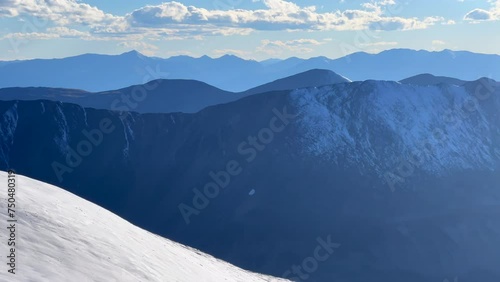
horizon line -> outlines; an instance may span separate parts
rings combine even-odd
[[[230,52],[217,57],[213,57],[205,54],[197,57],[195,56],[180,54],[167,57],[151,56],[145,54],[135,49],[131,49],[125,52],[112,54],[106,53],[83,53],[75,55],[63,57],[50,57],[44,58],[40,57],[32,58],[9,60],[0,60],[0,62],[17,62],[37,60],[59,60],[89,55],[104,56],[121,56],[134,53],[148,58],[153,58],[166,60],[174,58],[185,57],[193,59],[201,59],[206,58],[214,60],[226,57],[234,57],[246,61],[252,61],[261,63],[263,62],[272,60],[283,61],[291,59],[296,59],[307,60],[319,58],[323,58],[331,60],[335,60],[357,54],[378,55],[384,53],[394,51],[411,51],[416,52],[439,53],[447,52],[456,53],[468,53],[482,55],[500,56],[500,54],[492,53],[484,53],[465,50],[454,50],[446,48],[441,50],[415,49],[408,48],[392,48],[372,53],[364,51],[356,51],[343,56],[336,57],[320,56],[302,57],[294,56],[283,58],[270,57],[262,60],[251,59],[242,57]]]

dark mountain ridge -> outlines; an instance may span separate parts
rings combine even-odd
[[[294,89],[304,87],[313,87],[339,83],[348,82],[348,80],[328,70],[312,70],[285,78],[239,93],[228,92],[199,81],[178,79],[157,79],[144,84],[135,85],[116,90],[93,93],[80,90],[36,87],[20,88],[21,87],[0,89],[0,100],[50,100],[77,104],[83,107],[121,111],[132,111],[142,113],[163,113],[178,112],[193,113],[209,106],[231,102],[243,97],[263,92]]]

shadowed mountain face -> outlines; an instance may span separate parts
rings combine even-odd
[[[124,114],[102,110],[85,109],[76,105],[43,101],[17,101],[0,102],[1,133],[0,169],[13,168],[19,173],[57,185],[107,208],[135,224],[148,230],[202,250],[244,268],[265,273],[311,281],[441,281],[458,277],[463,281],[499,281],[500,241],[500,122],[498,112],[500,105],[500,88],[481,79],[459,87],[447,85],[422,86],[376,81],[345,83],[323,87],[258,94],[231,103],[207,108],[195,114]]]
[[[453,77],[465,80],[475,80],[481,77],[489,77],[500,81],[500,56],[448,50],[437,52],[419,51],[403,49],[395,49],[376,54],[356,53],[337,59],[329,59],[325,57],[319,57],[307,59],[291,58],[279,61],[269,60],[261,63],[228,55],[215,59],[205,56],[198,58],[179,56],[166,59],[147,57],[135,51],[113,56],[89,54],[61,59],[17,61],[0,64],[0,88],[11,87],[53,87],[72,88],[95,92],[122,88],[135,84],[141,84],[154,79],[191,79],[201,81],[228,91],[240,92],[285,77],[313,69],[322,69],[335,71],[353,80],[363,80],[370,79],[398,81],[405,78],[424,73],[431,73],[435,75]]]
[[[348,82],[348,80],[328,70],[312,70],[272,82],[262,86],[239,93],[228,92],[198,81],[177,79],[173,80],[161,79],[117,90],[94,93],[78,90],[54,88],[10,88],[0,89],[0,100],[39,100],[43,99],[77,104],[83,107],[121,111],[133,111],[141,113],[165,113],[178,112],[193,113],[209,106],[231,102],[246,96],[270,91],[287,90],[305,87],[314,87],[339,83]]]
[[[189,112],[196,112],[208,106],[234,101],[242,96],[240,95],[222,90],[211,86],[202,82],[187,80],[155,80],[145,84],[133,86],[117,90],[95,93],[57,88],[10,88],[0,89],[0,100],[39,100],[43,99],[77,104],[84,107],[99,109],[105,109],[119,111],[134,111],[144,113]]]

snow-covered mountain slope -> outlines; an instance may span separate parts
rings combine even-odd
[[[299,142],[307,153],[329,160],[346,167],[366,168],[370,171],[377,171],[382,178],[385,173],[398,166],[401,160],[412,160],[420,168],[431,174],[444,174],[451,171],[474,169],[497,169],[500,164],[500,123],[498,117],[498,110],[500,106],[499,92],[495,81],[480,80],[468,83],[461,87],[450,85],[429,86],[403,85],[396,82],[373,81],[295,90],[291,95],[291,99],[301,116],[297,121]]]
[[[17,259],[16,274],[11,274],[6,271],[0,271],[0,281],[162,281],[184,281],[188,282],[209,281],[217,282],[224,281],[286,281],[279,279],[248,272],[196,250],[155,235],[139,228],[106,210],[57,187],[22,176],[17,174],[16,211],[17,221]],[[0,203],[0,221],[7,222],[7,204],[6,193],[2,192]],[[0,183],[7,185],[7,172],[0,172]],[[5,258],[7,244],[1,244],[3,261]],[[7,231],[2,228],[2,239]]]
[[[281,276],[292,266],[311,256],[319,237],[342,245],[309,276],[308,282],[339,281],[430,282],[458,276],[461,282],[500,282],[500,188],[500,86],[484,78],[459,87],[451,85],[422,86],[383,81],[352,82],[314,88],[258,94],[229,103],[207,108],[195,114],[145,114],[131,113],[125,116],[111,111],[83,109],[78,105],[45,101],[16,101],[0,102],[0,168],[14,168],[20,173],[64,188],[109,210],[142,228],[213,255],[240,267],[260,273]],[[221,186],[215,199],[202,195],[211,182]],[[227,177],[228,164],[236,162],[241,169],[239,175]],[[180,203],[197,209],[188,216],[180,210]],[[94,143],[91,153],[85,148]]]

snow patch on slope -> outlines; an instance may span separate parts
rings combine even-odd
[[[183,282],[202,281],[209,282],[232,281],[286,281],[279,279],[248,272],[196,250],[155,235],[139,228],[106,210],[57,187],[22,176],[17,175],[16,205],[17,225],[17,258],[19,263],[15,277],[5,271],[0,272],[0,281],[154,281],[176,281]],[[0,193],[0,210],[7,210],[6,193]],[[0,171],[0,183],[7,183],[7,174]],[[1,244],[1,254],[7,254],[7,244]],[[1,212],[0,219],[3,223],[7,221],[6,212]]]
[[[125,144],[123,150],[123,155],[125,159],[128,158],[129,154],[130,146],[130,140],[134,140],[135,139],[133,130],[132,129],[130,125],[130,122],[135,122],[132,115],[127,115],[123,118],[120,118],[121,123],[122,123],[125,141]],[[131,121],[128,120],[130,119]]]
[[[60,136],[55,136],[54,140],[59,147],[61,153],[65,154],[68,152],[69,144],[69,127],[67,122],[66,117],[63,111],[60,103],[57,103],[56,108],[56,115],[54,115],[54,119],[58,122]]]
[[[83,117],[84,122],[86,127],[89,127],[88,122],[87,113],[85,108],[84,107],[80,107],[82,111]]]
[[[17,126],[18,120],[17,101],[12,107],[3,114],[1,118],[0,129],[0,135],[3,141],[0,147],[0,159],[9,167],[9,155],[10,149],[13,144],[14,140],[14,136]]]
[[[474,97],[463,88],[451,85],[425,86],[403,85],[399,83],[378,81],[368,81],[313,88],[298,89],[292,92],[290,97],[295,107],[299,110],[301,118],[297,121],[300,132],[300,142],[305,153],[349,166],[368,167],[382,174],[398,165],[398,161],[412,159],[419,155],[420,161],[426,162],[420,167],[428,172],[441,173],[447,170],[481,168],[494,169],[498,164],[493,140],[498,140],[499,125],[494,122],[494,118],[485,109],[484,104],[493,101],[480,101],[473,105]],[[489,99],[499,99],[494,95]]]

